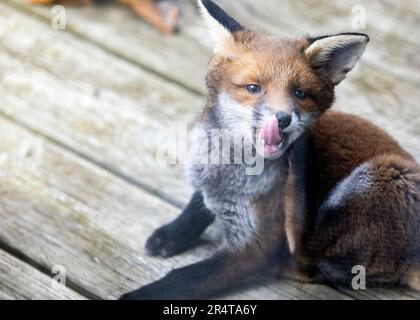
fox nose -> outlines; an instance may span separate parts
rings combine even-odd
[[[278,121],[278,126],[280,129],[284,129],[288,127],[290,125],[291,121],[291,115],[286,112],[281,111],[281,112],[276,113],[276,117]]]

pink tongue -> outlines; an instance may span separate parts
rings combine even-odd
[[[265,122],[261,130],[261,136],[264,141],[266,145],[275,145],[279,144],[281,140],[280,133],[278,125],[278,121],[275,116],[271,116],[268,121]]]

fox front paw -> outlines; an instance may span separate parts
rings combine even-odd
[[[159,256],[167,258],[172,256],[183,252],[189,249],[195,245],[197,239],[189,236],[188,232],[182,232],[170,224],[162,227],[156,230],[149,238],[146,243],[146,249],[148,254],[152,256]]]

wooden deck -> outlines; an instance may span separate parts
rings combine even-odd
[[[174,129],[180,121],[192,120],[203,104],[205,71],[210,52],[207,34],[197,14],[193,0],[180,1],[182,11],[181,32],[174,36],[161,35],[124,8],[113,5],[94,7],[67,8],[67,29],[52,30],[50,7],[29,7],[25,0],[2,0],[0,7],[0,299],[111,299],[160,277],[173,268],[203,259],[215,248],[213,230],[206,232],[204,245],[179,256],[167,260],[145,256],[143,245],[153,229],[175,217],[191,192],[185,180],[181,166],[156,162],[156,133],[163,128]],[[420,161],[420,121],[419,112],[420,90],[420,37],[417,31],[420,23],[420,4],[418,0],[396,1],[331,1],[323,0],[283,1],[243,0],[239,1],[217,1],[246,25],[278,34],[332,33],[352,30],[352,7],[361,2],[366,9],[366,25],[371,41],[361,62],[346,82],[339,86],[336,108],[364,116],[392,133]],[[262,277],[258,280],[220,298],[275,299],[419,299],[420,294],[403,289],[354,291]],[[66,269],[66,287],[52,286],[52,269],[58,265]]]

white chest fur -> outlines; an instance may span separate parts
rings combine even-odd
[[[268,192],[274,188],[285,179],[285,172],[286,160],[281,158],[276,160],[264,160],[263,169],[258,175],[250,175],[247,168],[256,164],[238,164],[233,163],[229,164],[207,163],[209,158],[207,149],[202,138],[192,139],[189,161],[187,165],[187,173],[191,183],[195,189],[202,192],[206,206],[222,221],[226,240],[228,246],[237,248],[246,245],[254,236],[258,223],[258,215],[253,204],[253,200],[259,196]],[[212,144],[207,144],[211,148]]]

